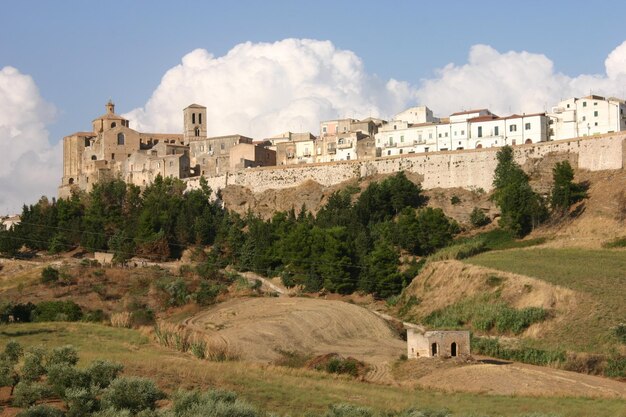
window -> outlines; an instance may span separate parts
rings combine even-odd
[[[461,130],[461,135],[465,135],[465,131],[463,130]]]
[[[111,160],[115,160],[115,155],[113,152],[111,155]]]
[[[400,149],[399,153],[402,154],[403,154],[403,149]]]
[[[398,129],[397,128],[396,124],[395,126],[394,124],[394,130]]]
[[[586,121],[586,116],[582,116],[582,121]]]
[[[204,152],[204,145],[201,145],[200,148],[200,152]]]
[[[448,132],[445,132],[445,136],[447,139],[448,135]]]
[[[594,126],[598,126],[598,122],[596,122],[595,121]]]
[[[404,141],[404,137],[405,136],[401,135],[400,140],[401,143],[405,142]]]
[[[457,136],[457,131],[454,131],[454,136]]]
[[[117,127],[116,126],[116,122],[112,122],[111,124],[111,128]]]
[[[509,126],[509,131],[512,132],[516,132],[517,130],[517,126],[514,124]]]
[[[387,155],[390,156],[391,154],[391,150],[388,150],[388,151]]]
[[[170,167],[173,167],[173,161],[170,161],[169,164]]]
[[[498,136],[499,134],[499,126],[495,126],[494,129],[494,136]]]
[[[424,150],[425,152],[429,152],[429,147],[425,147]]]
[[[477,135],[478,137],[482,137],[482,126],[480,126],[478,127],[478,131]]]
[[[192,113],[192,124],[195,124],[195,113]]]
[[[198,115],[198,123],[201,124],[202,124],[202,115],[200,112]]]
[[[223,150],[225,149],[225,144],[223,143],[220,144],[220,149]]]
[[[566,107],[569,108],[570,108],[570,104],[567,104]]]
[[[421,142],[422,138],[422,134],[418,134],[418,140],[420,140]]]
[[[583,102],[583,107],[587,107],[587,102]]]
[[[526,123],[525,126],[525,130],[531,130],[531,123]]]
[[[125,137],[124,133],[121,133],[121,132],[117,134],[117,144],[120,145],[124,145],[125,143]]]
[[[594,111],[594,117],[598,117],[598,111]]]
[[[322,132],[325,133],[327,132],[327,129],[325,125],[322,129]]]
[[[594,106],[597,106],[598,102],[594,102]]]
[[[432,139],[432,133],[429,133],[429,139]]]
[[[439,138],[442,138],[442,134],[440,132],[438,135]]]
[[[92,155],[91,158],[91,160],[95,160],[93,161],[97,160],[97,157],[94,155]]]
[[[199,135],[200,137],[200,130],[197,126],[194,131],[194,136],[198,137]]]

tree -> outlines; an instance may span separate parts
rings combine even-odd
[[[502,228],[508,230],[518,237],[526,235],[546,217],[546,210],[544,201],[538,194],[533,191],[529,183],[529,178],[514,160],[513,155],[513,149],[509,146],[505,146],[498,151],[497,156],[498,163],[494,173],[493,185],[495,189],[492,198],[500,209],[501,215],[499,223]]]
[[[403,286],[403,281],[402,276],[398,271],[399,260],[397,252],[391,243],[384,240],[379,240],[374,247],[365,260],[365,270],[361,276],[360,287],[367,292],[373,293],[379,298],[386,298],[400,293]]]
[[[476,208],[475,206],[470,215],[470,223],[475,227],[481,227],[486,225],[490,223],[490,220],[484,212],[484,211],[477,207]]]
[[[550,201],[553,212],[563,214],[568,210],[571,205],[585,197],[586,195],[584,188],[579,184],[573,182],[574,176],[574,172],[568,160],[565,161],[556,163],[552,170],[554,183],[552,188]]]

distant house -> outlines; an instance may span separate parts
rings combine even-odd
[[[20,223],[21,219],[22,218],[18,215],[10,215],[8,216],[0,217],[0,224],[4,226],[6,230],[10,230],[14,226]]]
[[[451,357],[466,356],[470,354],[470,335],[469,331],[425,331],[422,327],[405,323],[405,327],[407,331],[407,358],[430,357]]]

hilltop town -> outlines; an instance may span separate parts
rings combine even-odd
[[[115,105],[110,100],[106,105],[106,113],[92,121],[92,131],[74,133],[63,138],[63,174],[58,196],[67,197],[73,188],[89,191],[94,183],[106,178],[120,178],[128,183],[143,186],[151,183],[157,175],[185,179],[222,176],[255,167],[282,167],[319,163],[334,163],[342,161],[365,161],[398,156],[500,147],[506,145],[525,145],[626,131],[626,102],[622,99],[591,96],[562,100],[548,112],[500,117],[487,109],[480,109],[456,112],[447,117],[435,117],[432,110],[425,106],[412,107],[397,114],[389,121],[373,118],[360,120],[342,119],[321,121],[318,136],[310,132],[288,132],[268,138],[256,139],[237,134],[215,137],[207,137],[207,123],[216,122],[207,120],[205,107],[194,103],[183,110],[183,133],[153,133],[139,132],[131,128],[130,121],[115,113]]]

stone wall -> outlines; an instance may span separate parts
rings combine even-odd
[[[213,190],[217,190],[229,185],[238,185],[248,188],[254,192],[262,192],[269,189],[279,189],[297,186],[308,180],[312,180],[325,186],[335,185],[354,178],[362,178],[377,174],[390,174],[404,170],[418,175],[422,180],[423,189],[460,187],[465,188],[481,188],[488,192],[492,187],[492,179],[494,170],[497,164],[496,155],[499,148],[439,152],[437,153],[414,154],[363,161],[347,161],[319,164],[310,164],[280,167],[252,168],[229,174],[206,178]],[[620,133],[561,141],[556,141],[536,144],[515,146],[514,152],[517,163],[525,167],[548,156],[562,155],[572,162],[575,168],[592,171],[623,169],[626,150],[626,133]],[[188,179],[189,188],[198,188],[199,178]]]

